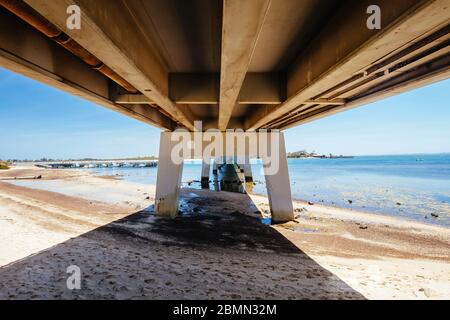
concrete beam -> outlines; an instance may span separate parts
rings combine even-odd
[[[307,100],[306,99],[305,104],[312,105],[343,105],[345,104],[345,100],[343,99],[316,99],[314,100]]]
[[[220,75],[217,73],[170,73],[169,78],[169,96],[175,103],[182,104],[219,104],[220,88]],[[285,100],[286,93],[285,78],[283,73],[247,73],[241,88],[237,101],[238,104],[278,104]]]
[[[159,155],[157,178],[156,188],[155,209],[155,214],[158,216],[173,218],[177,216],[178,212],[178,203],[181,184],[183,164],[172,161],[171,154],[176,142],[172,141],[171,136],[172,133],[166,132],[161,133]]]
[[[81,30],[67,28],[66,23],[67,15],[66,11],[68,6],[74,3],[70,0],[41,1],[37,0],[24,0],[33,8],[51,22],[57,26],[77,42],[118,74],[146,96],[157,104],[175,119],[187,128],[193,131],[193,117],[185,108],[182,112],[168,97],[168,74],[167,67],[148,39],[138,26],[127,8],[123,3],[118,1],[98,0],[94,2],[87,0],[78,0],[77,4],[81,7]]]
[[[365,0],[350,3],[342,8],[311,44],[289,68],[287,78],[287,87],[288,99],[283,103],[275,107],[266,108],[254,113],[248,121],[249,125],[247,129],[252,130],[263,127],[268,123],[288,113],[307,101],[314,99],[337,84],[342,83],[358,74],[363,73],[383,58],[394,53],[429,32],[441,28],[448,23],[448,0],[427,1],[423,0],[413,0],[399,1],[381,0],[376,3],[381,7],[382,19],[382,30],[369,30],[365,23],[368,17],[365,10],[373,3],[369,0]]]
[[[450,78],[450,55],[445,55],[410,71],[393,78],[379,85],[341,106],[335,107],[331,106],[327,106],[325,110],[317,110],[312,113],[304,115],[291,122],[286,123],[281,129],[284,130],[295,126],[313,121],[330,115],[345,111],[386,98],[404,92]]]
[[[118,96],[114,99],[115,103],[124,105],[133,104],[152,104],[156,102],[152,101],[146,96],[142,94],[122,94]]]
[[[253,104],[276,105],[282,103],[286,98],[286,81],[284,73],[258,73],[248,72],[246,75],[238,97],[238,104]]]
[[[169,77],[169,90],[170,98],[177,103],[186,104],[217,104],[219,99],[219,74],[215,73],[171,73]]]
[[[223,0],[223,7],[222,45],[221,60],[220,97],[218,126],[219,130],[224,131],[227,127],[229,121],[247,72],[257,41],[260,32],[270,4],[270,0],[254,0],[250,1],[232,0]]]
[[[145,123],[150,124],[162,129],[171,130],[175,129],[175,123],[170,119],[154,109],[146,106],[120,106],[110,99],[110,92],[115,89],[109,79],[92,69],[82,61],[18,18],[7,12],[0,10],[0,66],[66,92],[120,113]]]

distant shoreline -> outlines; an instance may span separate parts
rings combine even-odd
[[[94,158],[70,159],[72,158],[64,159],[47,159],[47,161],[109,161],[142,160],[158,160],[158,157],[154,156],[147,157],[134,157],[124,158],[120,157],[116,158]],[[388,154],[352,154],[351,157],[385,157],[410,156],[446,156],[450,155],[450,151],[448,152],[426,153],[410,153]],[[4,161],[8,162],[27,163],[44,162],[43,159],[20,159],[10,158],[8,159],[3,157]],[[291,151],[287,154],[292,153]]]

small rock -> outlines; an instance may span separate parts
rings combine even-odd
[[[314,205],[314,203],[309,201],[308,200],[308,205]]]
[[[438,218],[439,216],[439,215],[435,213],[431,213],[431,216],[434,218]]]
[[[354,202],[351,200],[347,200],[349,204],[352,204]]]
[[[364,230],[368,228],[367,226],[359,226],[359,228]]]
[[[397,202],[396,205],[400,206],[402,204],[399,202]]]

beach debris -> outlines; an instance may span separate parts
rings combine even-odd
[[[360,223],[356,223],[356,225],[358,225],[360,229],[364,230],[368,228],[369,227]]]
[[[353,200],[347,200],[349,204],[352,204],[353,202]]]
[[[400,202],[396,202],[396,205],[399,206],[402,204]]]
[[[308,200],[308,205],[314,205],[314,203],[309,201]]]
[[[8,177],[0,178],[0,180],[29,180],[42,179],[42,175],[37,175],[39,176],[23,177]]]
[[[426,288],[420,288],[418,291],[423,293],[426,297],[430,297],[431,295],[430,291]]]
[[[434,218],[438,218],[439,216],[439,215],[435,213],[431,213],[430,215]]]
[[[150,200],[150,196],[148,196],[144,199],[146,200]]]

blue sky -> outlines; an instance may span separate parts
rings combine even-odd
[[[38,159],[43,157],[56,158],[107,158],[152,155],[157,155],[160,130],[32,80],[0,68],[0,90],[2,97],[0,104],[0,159]],[[450,152],[450,79],[355,109],[312,122],[286,131],[285,136],[288,151],[307,150],[322,153],[361,155]]]

